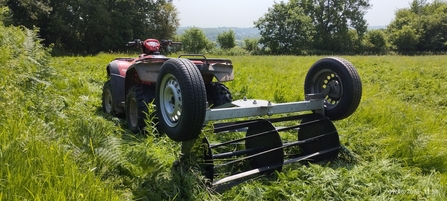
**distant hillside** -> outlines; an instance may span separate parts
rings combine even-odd
[[[201,28],[204,32],[208,39],[213,40],[211,41],[216,41],[217,39],[218,34],[219,34],[225,31],[232,30],[235,32],[236,41],[241,41],[247,38],[259,38],[260,36],[259,30],[256,28],[249,28],[229,27],[220,27],[216,28]],[[179,27],[177,30],[177,35],[181,35],[182,34],[188,29],[192,28],[194,27]],[[386,26],[371,26],[367,28],[369,30],[382,29],[386,29]]]
[[[248,28],[228,27],[219,27],[217,28],[201,28],[204,32],[208,39],[213,40],[211,41],[216,41],[217,39],[218,34],[219,34],[225,31],[232,30],[235,32],[235,36],[237,41],[240,41],[247,38],[259,38],[260,36],[259,30],[256,28]],[[177,34],[179,35],[183,34],[186,30],[191,28],[193,27],[179,27],[177,30]]]
[[[370,26],[369,25],[368,30],[383,29],[386,29],[388,27],[386,26]]]

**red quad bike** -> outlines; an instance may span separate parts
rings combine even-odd
[[[137,58],[116,58],[107,65],[107,73],[109,80],[103,85],[102,106],[104,113],[115,115],[125,114],[128,129],[135,133],[140,131],[145,125],[145,118],[148,111],[147,104],[155,102],[157,106],[157,116],[162,119],[159,123],[159,128],[174,140],[179,141],[194,139],[201,131],[204,121],[205,111],[208,105],[215,107],[223,105],[232,101],[231,92],[221,82],[230,81],[234,79],[232,61],[228,59],[209,59],[202,55],[191,54],[178,56],[180,58],[169,58],[159,53],[160,49],[175,45],[181,45],[181,43],[168,40],[147,39],[142,42],[138,39],[125,44],[129,46],[141,47],[143,53]],[[185,59],[184,56],[200,57]],[[218,81],[213,83],[213,79]]]
[[[144,41],[136,40],[128,43],[128,45],[142,47],[143,54],[136,58],[116,58],[107,65],[108,81],[104,84],[102,102],[104,112],[114,115],[125,114],[129,131],[138,132],[144,127],[148,104],[154,101],[156,106],[156,116],[158,120],[158,129],[174,141],[184,142],[183,146],[197,139],[204,125],[209,122],[213,122],[213,135],[231,135],[227,137],[215,137],[210,134],[201,139],[204,151],[203,158],[204,176],[210,180],[213,186],[236,182],[245,178],[250,178],[260,173],[267,174],[277,171],[281,171],[283,166],[294,162],[305,161],[315,162],[331,160],[337,157],[341,146],[338,133],[332,121],[346,118],[355,112],[361,100],[362,88],[359,74],[353,65],[345,59],[334,57],[322,58],[312,65],[306,75],[304,85],[305,100],[297,102],[275,103],[264,100],[245,99],[233,101],[229,89],[221,83],[234,80],[232,61],[228,59],[215,59],[207,58],[203,55],[191,54],[181,55],[177,58],[169,58],[159,54],[160,48],[180,44],[167,40],[148,39]],[[252,117],[246,120],[239,120],[246,117]],[[231,139],[222,143],[222,139]],[[293,134],[297,135],[292,139]]]

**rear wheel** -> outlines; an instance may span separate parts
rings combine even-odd
[[[351,115],[357,108],[360,102],[362,93],[362,87],[359,74],[353,65],[345,59],[333,57],[328,58],[324,58],[316,62],[309,70],[306,76],[304,86],[305,94],[326,93],[325,100],[325,115],[332,120],[341,120]]]
[[[212,107],[216,107],[232,102],[232,98],[230,90],[224,84],[216,82],[212,82],[208,84],[207,83],[206,88],[208,99],[208,101],[211,106]]]
[[[159,120],[159,128],[170,138],[175,141],[184,141],[196,139],[200,133],[203,126],[206,113],[206,91],[203,79],[201,74],[197,67],[190,60],[179,58],[177,59],[171,59],[165,62],[161,68],[157,79],[156,98],[156,109]]]
[[[149,111],[147,106],[153,102],[155,95],[154,93],[155,91],[154,87],[145,85],[138,85],[130,88],[126,97],[126,116],[127,124],[128,128],[131,132],[136,133],[140,132],[146,125],[145,120]],[[149,114],[150,118],[153,114]]]

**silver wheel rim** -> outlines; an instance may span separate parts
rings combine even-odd
[[[106,90],[104,97],[104,108],[105,112],[110,114],[112,110],[112,98],[110,90]]]
[[[315,93],[319,93],[329,87],[329,91],[325,98],[325,105],[326,109],[332,109],[336,107],[338,105],[342,98],[343,92],[343,84],[338,74],[331,70],[327,69],[322,69],[324,70],[321,70],[314,76],[313,81],[312,92]]]
[[[171,74],[166,74],[168,75],[164,76],[161,83],[159,96],[160,98],[160,107],[163,119],[169,127],[174,127],[178,124],[182,114],[182,96],[180,87],[179,83],[175,77]]]
[[[129,115],[130,125],[131,123],[132,127],[136,127],[138,123],[137,124],[138,120],[138,110],[136,101],[133,97],[130,101],[129,106]]]

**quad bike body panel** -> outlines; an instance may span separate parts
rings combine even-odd
[[[126,114],[126,100],[131,89],[136,86],[146,86],[143,88],[149,88],[153,89],[157,84],[157,79],[162,67],[170,58],[160,54],[158,51],[164,46],[171,44],[175,44],[175,42],[163,40],[161,43],[155,39],[148,39],[144,41],[135,40],[127,44],[141,47],[143,52],[136,58],[116,58],[107,65],[107,74],[109,78],[107,85],[103,90],[103,106],[105,113],[115,114]],[[228,89],[221,82],[230,81],[234,79],[233,67],[230,59],[211,59],[207,58],[203,55],[191,54],[178,56],[190,61],[192,64],[203,78],[207,93],[207,98],[210,105],[217,106],[232,101],[231,95]],[[187,56],[191,58],[184,58]]]

